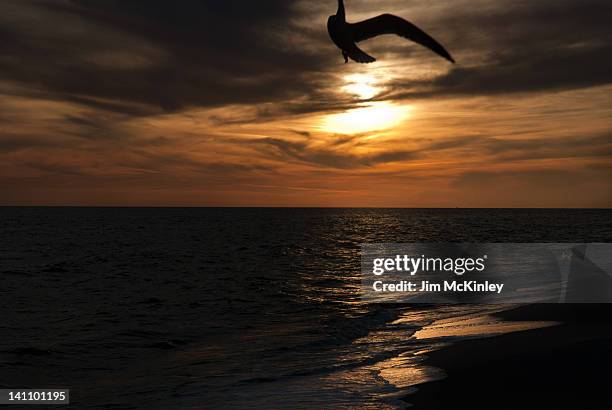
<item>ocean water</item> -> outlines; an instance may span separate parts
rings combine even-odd
[[[612,210],[496,210],[310,209],[0,208],[0,388],[70,388],[72,405],[78,408],[137,409],[242,408],[400,408],[407,403],[402,399],[416,383],[440,375],[421,366],[421,353],[461,336],[415,338],[414,333],[437,320],[486,313],[496,307],[380,305],[363,303],[359,294],[360,244],[384,242],[612,242]]]

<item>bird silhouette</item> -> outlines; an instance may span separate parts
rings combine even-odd
[[[427,48],[453,63],[456,62],[445,48],[430,36],[416,26],[402,18],[391,14],[384,14],[353,24],[347,22],[343,0],[338,0],[338,10],[336,14],[329,17],[327,26],[330,37],[337,47],[341,49],[346,64],[349,58],[358,63],[371,63],[377,60],[358,47],[356,43],[384,34],[393,34],[403,37]]]

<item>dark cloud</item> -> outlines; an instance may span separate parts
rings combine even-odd
[[[511,54],[500,56],[494,62],[481,66],[469,68],[459,67],[434,81],[433,85],[439,93],[448,94],[474,94],[479,95],[534,92],[545,90],[562,90],[584,88],[612,83],[612,57],[606,57],[612,55],[612,44],[607,43],[600,45],[579,46],[574,49],[567,47],[560,47],[555,50],[540,50],[525,55]]]
[[[88,173],[81,167],[77,165],[72,165],[60,163],[51,162],[47,161],[25,161],[23,165],[42,172],[49,175],[60,175],[77,176],[81,177],[88,176]]]
[[[0,154],[4,154],[12,152],[19,151],[26,149],[35,148],[48,148],[58,144],[53,143],[47,139],[35,138],[27,136],[18,135],[14,135],[4,134],[0,140]]]
[[[592,157],[603,157],[612,155],[612,134],[606,133],[593,135],[569,137],[557,137],[521,139],[513,139],[493,137],[471,136],[465,136],[440,140],[432,142],[423,141],[424,151],[435,152],[435,151],[454,150],[463,151],[462,155],[480,155],[484,154],[494,156],[497,161],[503,160],[508,161],[551,158]]]
[[[179,154],[175,153],[169,154],[156,153],[142,150],[134,151],[135,157],[129,162],[119,162],[118,165],[151,170],[152,171],[161,170],[173,172],[178,168],[189,173],[202,174],[207,174],[213,177],[216,175],[233,176],[240,174],[263,171],[274,171],[271,167],[258,164],[252,164],[248,162],[240,163],[234,163],[218,161],[215,162],[199,160],[184,154]]]
[[[292,98],[309,93],[314,87],[308,74],[318,72],[324,65],[326,54],[315,54],[298,46],[292,46],[292,37],[311,36],[293,24],[295,2],[272,0],[261,2],[235,1],[134,1],[128,2],[84,0],[68,2],[11,2],[0,6],[5,16],[0,21],[1,53],[9,58],[0,59],[0,72],[3,78],[21,83],[30,84],[54,94],[56,98],[80,98],[82,103],[89,103],[91,97],[117,102],[137,102],[172,111],[191,106],[211,106],[235,103],[254,103]],[[109,105],[104,108],[123,110],[123,105]]]
[[[324,15],[318,15],[329,4],[330,14],[335,6],[330,0],[307,9],[297,7],[297,1],[186,0],[179,2],[160,1],[74,0],[70,1],[8,1],[0,5],[0,54],[0,73],[3,79],[31,86],[47,97],[74,101],[101,109],[143,115],[154,113],[158,110],[175,111],[194,106],[214,106],[300,100],[297,104],[287,105],[284,114],[295,114],[333,109],[344,106],[328,87],[333,83],[332,68],[337,66],[337,52],[327,38]],[[480,10],[450,3],[429,19],[429,25],[459,57],[459,64],[446,74],[424,81],[396,82],[384,98],[426,97],[458,94],[481,95],[588,87],[612,82],[612,27],[607,19],[612,13],[612,3],[606,0],[545,0],[536,2],[507,2],[492,4]],[[379,52],[398,50],[397,43],[372,45]],[[299,18],[313,20],[312,27],[296,24]],[[371,2],[366,5],[375,14],[378,5]],[[402,47],[405,58],[415,47]],[[355,2],[355,8],[365,9],[365,5]]]
[[[316,146],[312,145],[307,141],[291,141],[275,138],[265,138],[251,142],[273,148],[270,154],[278,160],[288,162],[294,162],[296,161],[307,164],[340,169],[348,169],[372,166],[387,163],[406,161],[416,158],[418,153],[410,151],[386,151],[374,154],[364,155],[357,155],[342,149],[336,149],[337,145],[333,141],[325,146]]]
[[[612,12],[612,3],[606,0],[562,0],[558,1],[517,2],[500,2],[494,7],[485,7],[481,12],[477,10],[453,8],[453,12],[442,17],[442,24],[453,38],[450,42],[457,55],[458,64],[445,74],[431,80],[406,82],[398,81],[385,98],[430,97],[445,95],[487,95],[536,92],[584,88],[612,83],[612,26],[608,20]]]
[[[295,133],[304,138],[297,140],[290,140],[278,138],[244,139],[228,139],[224,142],[233,145],[259,145],[267,149],[265,157],[286,163],[294,162],[339,169],[354,169],[390,163],[404,163],[423,158],[436,158],[444,153],[458,157],[472,157],[480,159],[485,158],[492,163],[500,164],[506,162],[548,159],[579,158],[606,158],[612,156],[612,134],[608,133],[567,138],[546,138],[516,139],[476,136],[469,135],[439,140],[411,138],[419,147],[413,150],[389,149],[372,154],[362,155],[355,154],[354,149],[362,145],[368,134],[338,135],[331,137],[323,143],[319,140],[312,141],[309,133]]]

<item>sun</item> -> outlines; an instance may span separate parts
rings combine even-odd
[[[319,127],[322,131],[340,134],[354,134],[385,130],[396,126],[408,117],[410,110],[409,106],[395,104],[391,102],[377,101],[368,101],[380,94],[385,88],[380,78],[368,73],[353,73],[343,77],[344,85],[340,87],[340,92],[357,97],[361,101],[355,104],[355,108],[347,110],[341,113],[327,115],[322,117]]]
[[[344,78],[346,85],[340,89],[345,92],[356,96],[363,100],[371,99],[381,92],[383,88],[378,85],[379,81],[370,75],[366,74],[352,74]]]
[[[323,118],[320,128],[324,131],[332,133],[345,134],[355,134],[375,131],[379,131],[395,127],[400,123],[407,118],[410,112],[410,107],[397,105],[387,102],[373,102],[358,108],[352,109],[342,113],[329,115]]]

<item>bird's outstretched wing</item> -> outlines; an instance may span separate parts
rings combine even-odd
[[[383,14],[376,17],[356,23],[350,25],[354,42],[360,42],[380,35],[389,34],[394,34],[406,38],[427,48],[444,58],[454,63],[455,61],[445,48],[430,36],[416,26],[402,18],[389,14]]]
[[[352,44],[350,48],[344,50],[350,58],[356,62],[361,63],[371,63],[377,60],[366,53],[354,44]]]

